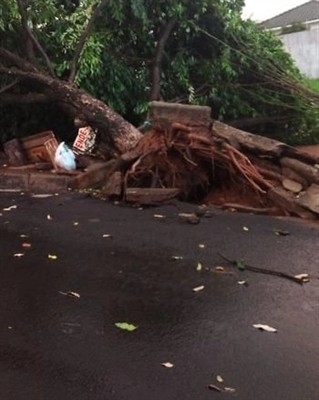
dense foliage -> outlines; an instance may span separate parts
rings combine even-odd
[[[244,0],[107,0],[101,9],[82,51],[74,81],[78,85],[105,102],[135,124],[139,124],[146,116],[148,103],[154,84],[154,67],[157,59],[160,77],[159,99],[212,106],[214,118],[229,121],[253,119],[261,122],[246,129],[289,141],[316,140],[318,133],[318,96],[311,96],[303,84],[303,80],[288,54],[284,52],[281,41],[270,33],[259,29],[253,21],[242,21],[241,14]],[[68,79],[77,44],[95,6],[102,1],[92,0],[27,0],[28,24],[51,61],[54,72],[61,79]],[[18,7],[14,0],[3,0],[0,12],[0,46],[25,56],[27,50],[21,26],[21,19]],[[15,129],[12,121],[24,115],[24,119],[36,115],[32,126],[33,130],[39,121],[39,113],[34,114],[34,106],[38,110],[47,107],[46,119],[54,111],[54,106],[42,105],[9,106],[0,108],[1,125],[7,127],[8,132]],[[48,68],[37,50],[29,54],[38,65]],[[6,77],[0,76],[0,88],[8,83]],[[167,32],[168,36],[161,50],[159,44]],[[45,120],[40,127],[49,123]]]

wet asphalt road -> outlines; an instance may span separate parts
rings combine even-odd
[[[319,276],[319,228],[287,220],[236,214],[219,214],[203,219],[199,225],[189,225],[177,218],[177,212],[188,211],[194,206],[182,205],[141,210],[116,206],[80,195],[35,199],[13,194],[0,194],[0,201],[0,399],[7,400],[203,400],[219,399],[258,400],[317,400],[319,396],[319,280],[314,277],[310,282],[302,286],[281,278],[227,269],[228,273],[215,273],[214,267],[225,264],[218,258],[217,251],[256,266],[281,270],[293,274],[306,272],[314,276]],[[115,326],[115,322],[129,322],[139,327],[133,332],[122,331]],[[257,323],[267,324],[278,329],[278,333],[261,332],[251,326]],[[235,389],[234,393],[213,391],[206,388],[210,383]],[[275,236],[273,229],[287,229],[292,235],[283,237]],[[59,292],[78,292],[81,298],[71,298]],[[160,365],[169,361],[175,366],[169,370]],[[237,280],[248,280],[250,286],[239,286]],[[205,289],[197,293],[191,289],[202,285]],[[154,219],[154,214],[166,215],[165,219]],[[195,270],[199,261],[204,266],[202,271]],[[31,249],[22,248],[22,243],[31,243]],[[220,384],[215,380],[219,374],[225,381]],[[171,256],[183,256],[182,260],[172,260]],[[49,259],[47,254],[56,255],[58,259]],[[17,209],[2,210],[16,204]],[[13,257],[17,253],[25,253],[24,257]],[[110,233],[114,238],[102,237]]]

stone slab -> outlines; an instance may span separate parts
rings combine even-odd
[[[297,200],[297,204],[311,211],[319,216],[319,185],[312,184],[304,193],[301,194]]]
[[[212,122],[211,119],[211,108],[206,106],[197,106],[163,102],[157,101],[152,101],[150,105],[149,119],[154,126],[160,125],[161,126],[165,126],[174,122],[177,122],[185,125],[192,126],[210,127]]]
[[[287,167],[291,169],[300,175],[307,180],[310,184],[315,183],[319,184],[319,170],[315,167],[307,164],[301,161],[287,157],[284,157],[280,159],[280,163],[283,167]]]
[[[287,190],[282,187],[278,186],[271,189],[268,193],[269,198],[274,202],[274,204],[283,210],[285,210],[294,215],[296,215],[302,218],[309,219],[314,219],[317,217],[311,212],[306,210],[302,207],[297,204],[297,199],[295,195],[291,192]]]
[[[283,187],[291,192],[295,193],[296,194],[300,193],[302,191],[303,187],[300,183],[291,179],[285,178],[282,182]]]

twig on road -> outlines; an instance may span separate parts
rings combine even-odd
[[[294,282],[302,285],[304,283],[304,279],[303,278],[299,278],[289,274],[279,271],[274,270],[270,270],[258,267],[247,265],[245,262],[245,270],[253,272],[265,274],[272,275],[280,277],[285,278]],[[220,257],[231,264],[236,267],[238,267],[239,262],[236,260],[232,260],[220,253],[217,253]]]

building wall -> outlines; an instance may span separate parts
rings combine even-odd
[[[284,44],[285,49],[291,54],[302,74],[309,78],[319,79],[319,29],[310,29],[312,30],[303,31],[280,36],[280,37]]]

